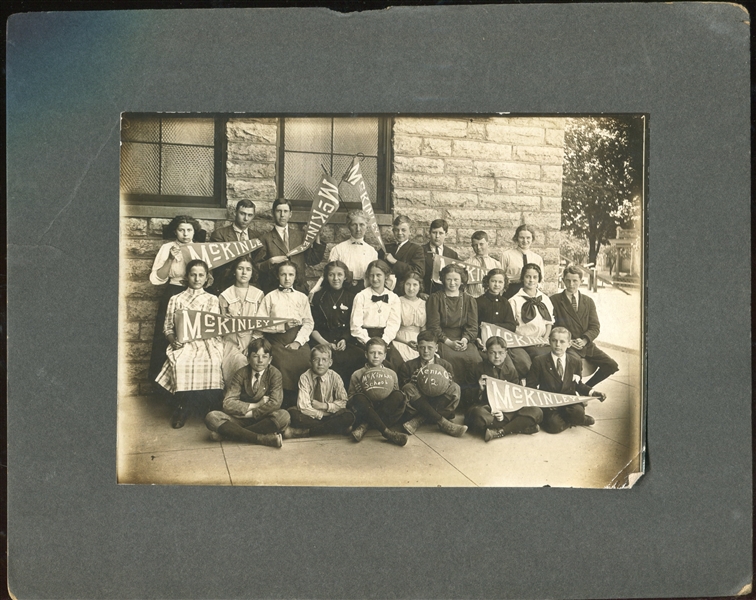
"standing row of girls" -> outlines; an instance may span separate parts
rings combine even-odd
[[[247,363],[250,343],[264,336],[272,347],[272,363],[281,373],[285,405],[295,402],[300,376],[310,368],[310,344],[327,346],[331,351],[334,370],[347,385],[353,373],[364,366],[365,345],[370,338],[381,338],[387,346],[386,364],[398,372],[406,362],[417,358],[417,336],[424,329],[433,333],[438,342],[438,355],[453,366],[454,379],[464,391],[476,388],[475,367],[484,359],[479,327],[482,320],[525,335],[548,337],[553,322],[551,302],[537,290],[542,278],[542,258],[528,250],[534,233],[524,225],[514,235],[520,252],[520,278],[512,283],[507,274],[516,271],[513,260],[504,266],[488,255],[486,232],[475,232],[471,244],[476,255],[469,262],[490,266],[477,299],[466,292],[468,278],[466,270],[451,263],[441,271],[438,283],[431,276],[434,254],[459,258],[444,243],[449,224],[439,219],[430,224],[430,241],[422,247],[407,240],[411,235],[409,220],[399,216],[394,223],[396,242],[380,255],[364,242],[367,219],[360,211],[349,213],[350,239],[335,246],[309,302],[304,281],[304,258],[298,261],[270,255],[277,239],[282,247],[293,246],[287,227],[290,208],[283,200],[273,206],[275,225],[262,251],[241,258],[222,271],[223,289],[219,289],[203,261],[183,262],[180,245],[205,239],[197,221],[187,216],[176,217],[165,230],[173,240],[163,245],[156,257],[150,279],[156,285],[167,284],[160,306],[150,369],[151,378],[172,394],[176,406],[171,419],[172,427],[182,427],[191,412],[203,414],[219,406],[225,384]],[[286,323],[264,330],[230,334],[220,338],[179,343],[175,335],[173,314],[186,308],[235,316],[260,316],[286,319]],[[524,379],[534,356],[550,352],[548,346],[508,350],[519,377]],[[243,201],[238,208],[235,225],[215,231],[214,236],[228,229],[242,240],[239,213],[251,224],[255,205]],[[269,276],[267,295],[255,285],[259,273]],[[204,290],[216,288],[218,297]]]

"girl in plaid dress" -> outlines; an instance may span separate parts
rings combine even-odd
[[[164,331],[170,345],[166,353],[167,359],[156,381],[160,385],[173,394],[176,401],[176,407],[171,418],[171,425],[175,428],[181,428],[191,412],[198,412],[202,418],[210,410],[220,405],[223,395],[224,382],[221,368],[223,356],[223,344],[220,337],[195,340],[183,343],[178,342],[174,325],[174,317],[177,310],[195,310],[207,312],[220,313],[218,298],[204,291],[203,287],[207,284],[208,266],[203,260],[192,260],[187,265],[188,289],[170,298],[166,316]]]

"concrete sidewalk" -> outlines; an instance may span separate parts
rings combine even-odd
[[[118,409],[118,483],[254,485],[377,486],[442,486],[446,487],[487,486],[621,487],[627,485],[629,474],[640,470],[640,356],[635,353],[606,349],[620,365],[620,371],[597,387],[609,396],[605,402],[591,401],[586,412],[596,419],[595,426],[570,429],[560,434],[513,435],[487,443],[469,433],[460,438],[452,438],[426,424],[403,448],[388,444],[376,431],[370,431],[359,445],[347,437],[329,436],[285,441],[282,449],[226,442],[213,442],[202,421],[193,417],[183,429],[175,430],[169,426],[170,409],[154,398],[133,396],[121,398]],[[457,414],[456,423],[462,423],[462,414]]]

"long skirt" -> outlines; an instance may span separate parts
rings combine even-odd
[[[186,287],[168,284],[165,287],[163,295],[159,302],[158,311],[156,316],[150,363],[148,375],[150,381],[155,381],[160,373],[167,358],[166,351],[168,347],[168,341],[163,332],[168,305],[170,298],[185,290]]]
[[[283,333],[267,333],[266,335],[272,346],[272,364],[282,373],[282,386],[284,390],[294,391],[298,390],[299,377],[310,368],[310,347],[306,343],[296,350],[291,350],[284,346],[294,341],[301,327],[295,327]]]
[[[475,366],[482,361],[479,351],[474,342],[470,342],[465,351],[461,352],[455,350],[440,342],[438,352],[441,357],[451,363],[454,373],[454,381],[460,385],[463,389],[467,386],[472,385],[477,385],[473,375]],[[443,331],[446,336],[454,341],[461,339],[461,328],[444,328]]]

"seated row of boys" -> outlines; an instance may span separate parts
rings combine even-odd
[[[418,335],[417,345],[419,357],[404,363],[398,374],[385,363],[387,347],[382,338],[371,338],[366,345],[366,365],[353,374],[346,392],[341,377],[331,370],[332,350],[328,345],[316,345],[310,352],[310,369],[300,376],[297,406],[282,410],[283,395],[281,374],[271,363],[271,344],[263,338],[255,339],[250,346],[248,366],[239,370],[226,387],[222,410],[211,411],[204,418],[214,440],[224,439],[281,448],[283,439],[326,434],[351,435],[354,441],[360,442],[370,427],[377,429],[388,442],[401,446],[424,424],[431,423],[450,436],[461,437],[468,429],[482,435],[486,442],[512,434],[533,434],[542,429],[549,433],[558,433],[570,427],[594,424],[594,419],[585,413],[584,402],[556,408],[525,407],[513,412],[492,411],[486,393],[486,377],[519,384],[519,377],[508,355],[504,339],[494,335],[486,341],[486,359],[475,367],[480,389],[471,389],[462,399],[460,386],[454,382],[451,364],[439,357],[435,333],[424,331]],[[602,402],[606,396],[581,383],[581,360],[568,352],[572,336],[566,328],[554,327],[549,336],[550,353],[535,358],[527,378],[527,386],[549,392],[597,396]],[[466,410],[463,426],[454,422],[455,411],[461,402]]]

